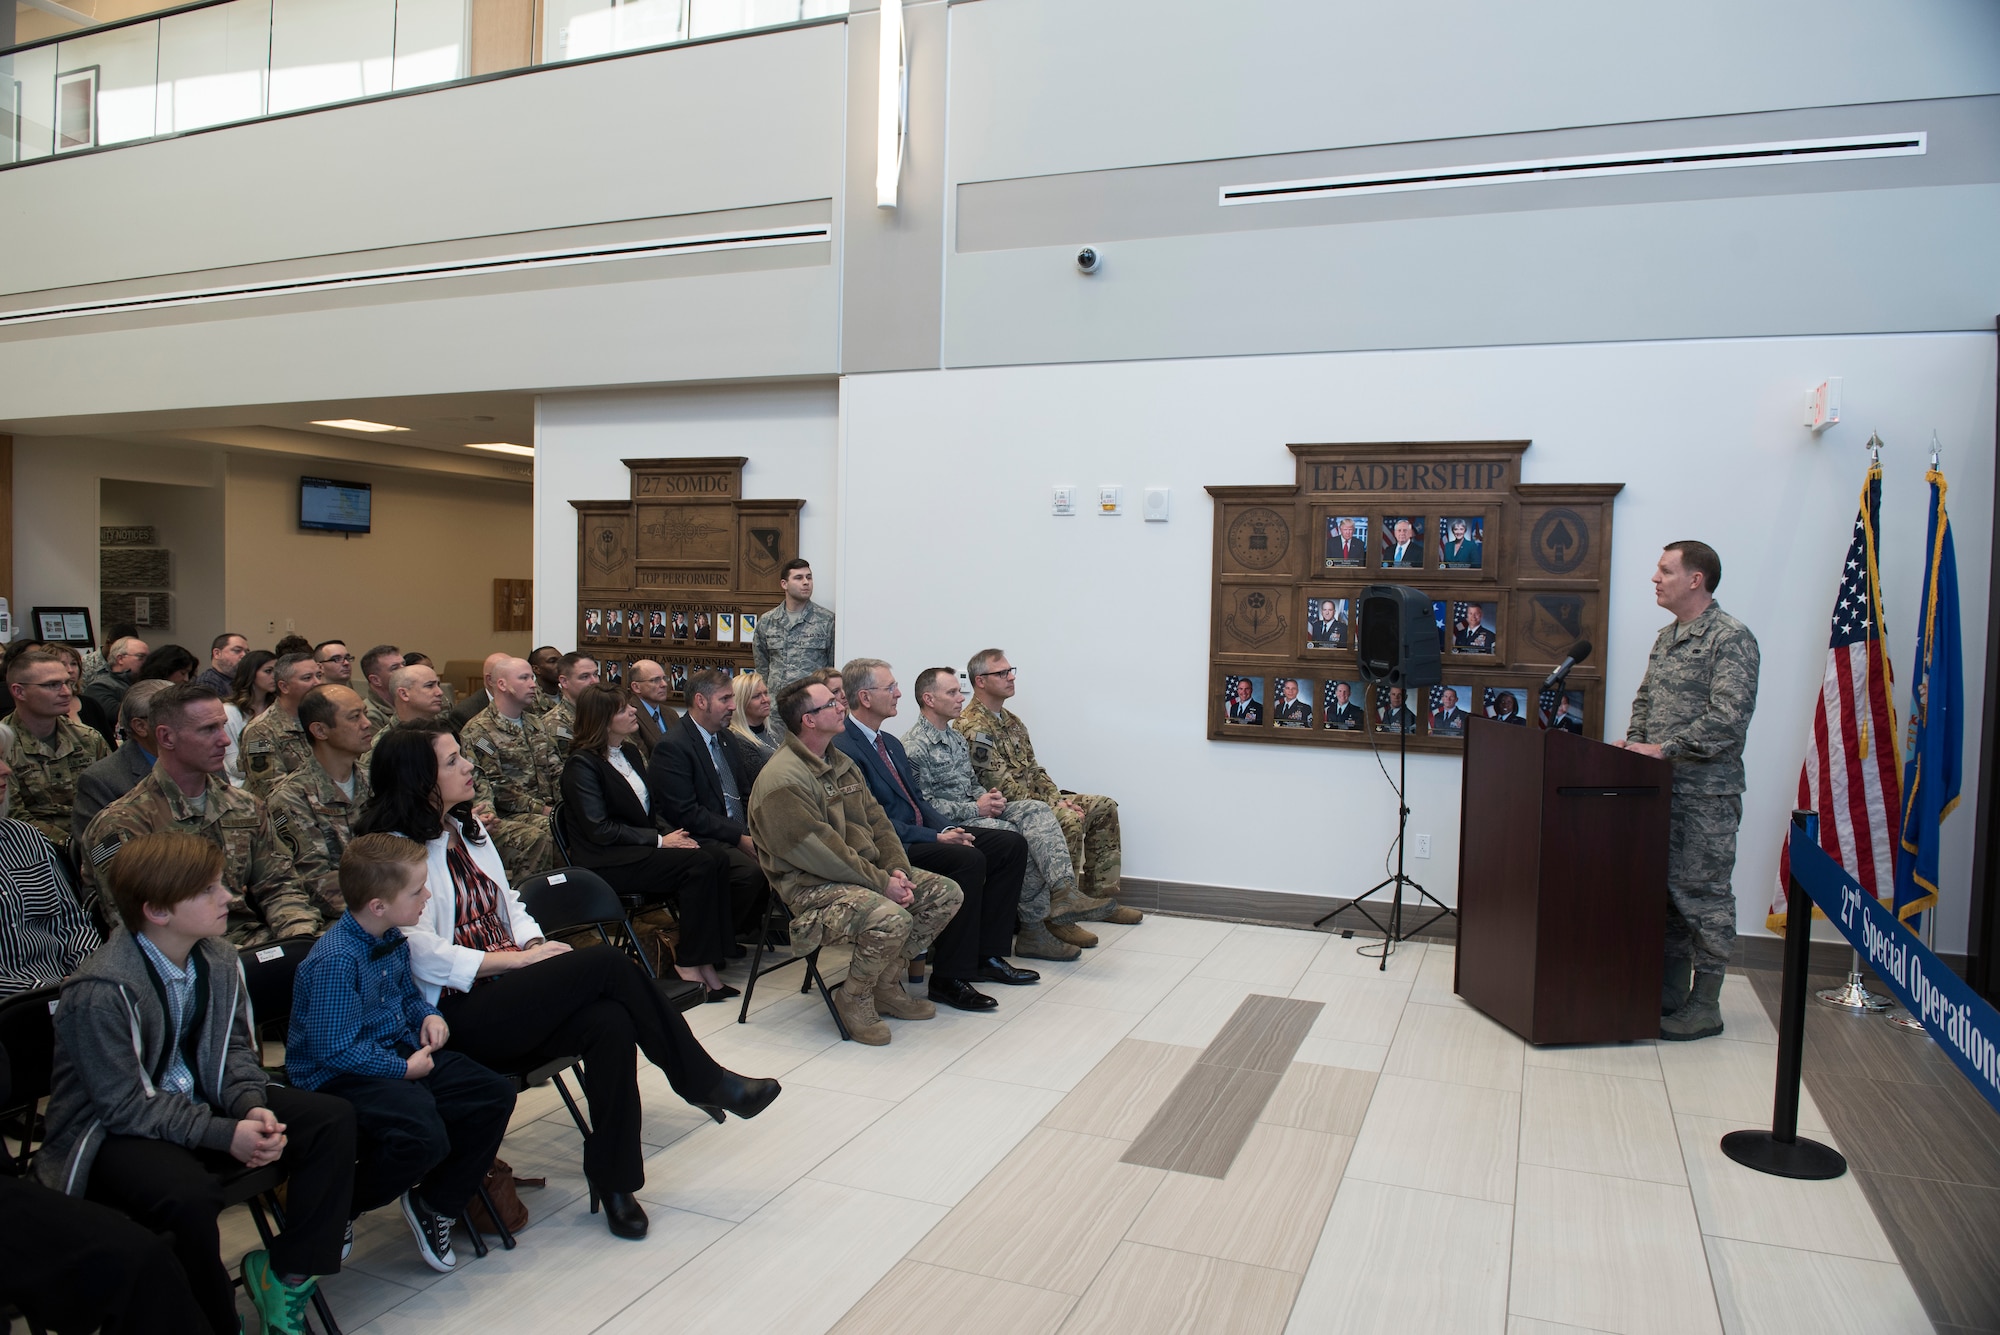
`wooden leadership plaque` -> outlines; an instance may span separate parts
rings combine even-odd
[[[1614,498],[1624,484],[1523,484],[1518,471],[1527,441],[1292,444],[1298,479],[1288,486],[1209,486],[1216,503],[1207,734],[1211,739],[1289,744],[1369,745],[1395,739],[1405,729],[1412,749],[1447,753],[1462,747],[1465,719],[1473,714],[1538,727],[1541,681],[1577,639],[1589,639],[1599,651],[1572,672],[1551,713],[1558,727],[1602,736],[1605,620]],[[1356,653],[1361,588],[1388,583],[1416,586],[1431,600],[1441,644],[1442,682],[1401,701],[1361,680]]]
[[[632,662],[651,658],[667,669],[674,695],[683,697],[686,676],[707,667],[734,673],[750,670],[755,619],[778,602],[778,568],[798,554],[798,522],[803,500],[747,500],[742,497],[743,458],[625,459],[631,482],[629,498],[616,501],[572,501],[579,515],[577,647],[598,656],[603,679],[622,683]]]

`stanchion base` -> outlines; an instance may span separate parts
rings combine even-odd
[[[1874,1013],[1888,1009],[1891,1003],[1869,992],[1857,977],[1851,977],[1847,983],[1839,987],[1819,990],[1814,993],[1815,1001],[1828,1007],[1853,1013]]]
[[[1728,1157],[1742,1165],[1767,1174],[1802,1180],[1830,1180],[1846,1174],[1847,1162],[1839,1152],[1828,1146],[1801,1136],[1788,1143],[1778,1141],[1771,1132],[1762,1130],[1742,1130],[1726,1134],[1721,1141],[1721,1148]]]
[[[1900,1011],[1885,1017],[1886,1023],[1897,1028],[1926,1037],[1928,1034],[1922,1022],[1913,1015],[1905,1011]]]

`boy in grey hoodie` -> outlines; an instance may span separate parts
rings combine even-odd
[[[270,1246],[243,1258],[244,1285],[269,1332],[300,1332],[317,1275],[338,1271],[356,1156],[353,1111],[343,1100],[271,1084],[261,1068],[241,963],[227,941],[229,891],[221,884],[222,850],[198,837],[172,830],[129,840],[110,870],[110,889],[123,925],[64,987],[56,1016],[55,1058],[45,1141],[33,1169],[44,1185],[116,1207],[151,1228],[171,1231],[191,1289],[218,1335],[240,1330],[230,1278],[221,1258],[218,1227],[223,1181],[244,1169],[279,1164],[289,1180],[286,1227]]]

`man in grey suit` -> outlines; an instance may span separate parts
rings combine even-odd
[[[72,811],[72,831],[78,847],[85,828],[98,812],[137,785],[151,769],[157,755],[149,711],[153,697],[173,683],[159,679],[135,683],[126,692],[118,708],[118,733],[123,742],[116,751],[91,765],[78,779]]]

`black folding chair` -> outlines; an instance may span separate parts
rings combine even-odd
[[[6,1108],[0,1108],[0,1125],[20,1137],[19,1149],[12,1162],[15,1175],[25,1177],[41,1127],[40,1105],[51,1089],[54,1035],[53,1014],[61,991],[58,985],[17,994],[0,1003],[0,1047],[5,1047],[11,1072],[11,1087]]]
[[[552,806],[550,820],[553,841],[559,860],[566,865],[573,861],[564,824],[565,812],[565,802],[559,797]]]
[[[594,931],[601,943],[622,948],[654,981],[673,1008],[684,1013],[706,1003],[703,985],[676,977],[661,977],[646,956],[630,917],[631,904],[594,871],[568,866],[533,877],[516,888],[526,910],[549,936]],[[623,935],[614,940],[613,929]]]
[[[789,955],[766,966],[763,961],[767,943],[773,931],[788,931],[792,913],[767,882],[764,894],[764,904],[754,952],[737,1022],[745,1025],[757,981],[764,975],[803,961],[805,970],[800,989],[802,995],[816,986],[843,1041],[850,1041],[851,1037],[832,999],[829,987],[818,968],[819,948],[803,956]]]

